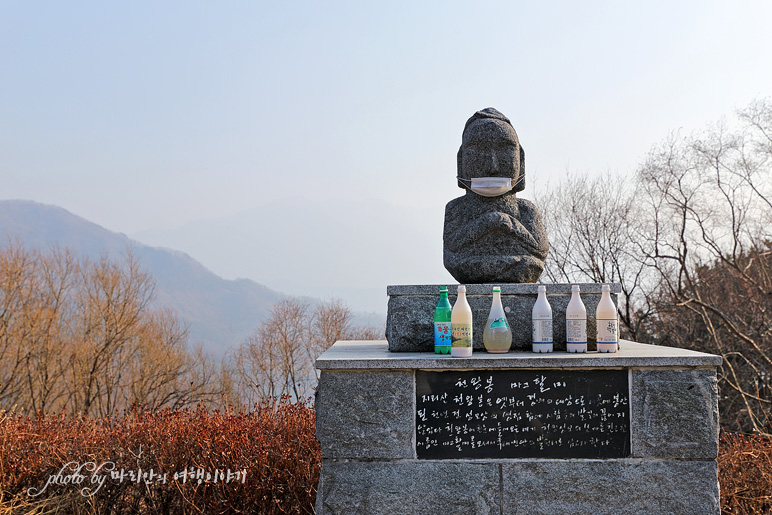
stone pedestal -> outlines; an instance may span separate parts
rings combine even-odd
[[[720,510],[717,472],[718,424],[716,369],[722,358],[698,352],[622,341],[618,354],[589,354],[511,352],[500,356],[477,351],[471,358],[455,358],[415,352],[389,353],[387,341],[377,342],[338,342],[318,359],[316,365],[321,372],[316,403],[318,438],[322,447],[323,462],[317,497],[316,513],[409,514],[482,514],[671,513],[718,514]],[[484,458],[458,458],[455,447],[448,447],[447,458],[426,459],[426,448],[436,432],[447,431],[446,424],[430,424],[432,417],[468,420],[485,412],[465,407],[510,401],[508,416],[527,416],[539,400],[557,404],[584,402],[595,398],[592,389],[580,397],[575,392],[560,401],[539,398],[539,391],[561,387],[560,380],[545,384],[543,377],[557,378],[564,372],[568,382],[597,371],[612,371],[626,381],[627,392],[599,392],[595,407],[569,408],[571,416],[582,416],[589,411],[606,425],[604,405],[610,398],[623,404],[616,409],[626,439],[614,458],[572,458],[573,451],[565,446],[565,457],[541,457],[538,448],[528,458],[502,458],[489,445]],[[436,373],[465,374],[476,371],[483,380],[462,387],[483,388],[476,394],[453,399],[421,394],[415,379]],[[489,376],[513,391],[511,398],[485,397],[485,380]],[[453,413],[428,412],[418,407],[429,398],[452,406]],[[555,420],[538,420],[520,425],[523,432],[541,431]],[[470,444],[468,436],[459,432],[458,449]],[[533,384],[521,380],[523,376],[534,376]],[[495,429],[490,420],[479,423]],[[603,389],[603,385],[595,381],[593,388]]]
[[[391,352],[432,352],[434,344],[433,316],[439,297],[440,285],[395,285],[387,287],[388,303],[386,337]],[[513,335],[512,350],[531,350],[531,312],[537,297],[539,284],[495,284],[501,287],[501,298]],[[473,313],[473,348],[480,351],[484,348],[482,339],[484,327],[491,307],[493,284],[466,284],[467,297]],[[565,311],[571,296],[571,284],[545,284],[547,292],[547,297],[553,311],[553,333],[555,350],[566,350]],[[588,350],[595,350],[596,341],[595,312],[601,296],[601,283],[579,283],[582,300],[587,310]],[[610,283],[611,297],[616,306],[621,287],[620,283]],[[455,303],[457,293],[455,289],[457,285],[448,285],[451,306]]]

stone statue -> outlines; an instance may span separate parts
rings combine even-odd
[[[548,239],[539,213],[532,202],[515,197],[525,186],[525,154],[510,120],[493,107],[476,112],[466,123],[462,136],[462,143],[457,156],[458,186],[466,190],[465,194],[449,202],[446,206],[444,226],[444,266],[459,283],[532,283],[539,280],[549,248]]]

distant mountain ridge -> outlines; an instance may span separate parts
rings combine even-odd
[[[6,245],[10,238],[17,238],[28,248],[46,248],[56,245],[69,248],[81,256],[97,257],[104,253],[116,258],[130,248],[143,267],[156,278],[156,303],[172,308],[188,326],[191,343],[201,342],[209,353],[220,357],[230,348],[239,345],[268,314],[272,306],[288,296],[248,279],[226,280],[216,275],[187,254],[173,250],[145,245],[129,238],[123,234],[113,232],[59,207],[25,200],[1,200],[0,205],[0,245]]]
[[[374,198],[311,198],[291,197],[282,199],[257,199],[252,208],[231,215],[192,221],[176,228],[158,228],[131,234],[132,238],[150,245],[169,247],[187,252],[216,273],[226,278],[249,277],[283,292],[325,298],[331,296],[340,297],[356,311],[366,312],[385,322],[388,299],[386,291],[389,284],[443,284],[455,281],[443,266],[443,245],[444,207],[430,204],[399,206]]]

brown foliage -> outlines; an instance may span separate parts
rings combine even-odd
[[[720,394],[719,405],[722,428],[727,431],[772,433],[772,334],[769,329],[772,325],[772,279],[772,256],[768,247],[763,249],[754,249],[737,257],[733,262],[743,271],[719,261],[707,266],[698,266],[692,275],[693,280],[688,294],[667,294],[660,300],[659,313],[652,327],[657,331],[660,343],[723,355],[724,362],[719,371]]]
[[[262,513],[312,513],[321,461],[320,449],[314,435],[314,410],[307,404],[282,400],[260,404],[251,411],[209,411],[205,408],[149,411],[134,408],[118,417],[25,416],[8,413],[0,414],[0,500],[0,513],[24,513],[57,509],[64,513],[126,514],[131,513]],[[49,477],[56,474],[70,462],[105,464],[100,473],[108,474],[104,486],[90,497],[81,495],[80,489],[88,486],[92,473],[85,469],[81,472],[86,478],[82,485],[50,485],[37,497],[29,496],[44,488]],[[166,481],[131,481],[129,473],[140,471],[166,475]],[[214,471],[247,471],[243,482],[237,477],[228,482],[214,480]],[[211,474],[208,478],[174,478],[175,474],[192,468]],[[124,479],[112,478],[106,470],[114,467],[116,474],[123,469],[127,474]]]
[[[152,306],[155,284],[154,279],[140,267],[136,258],[128,251],[121,260],[76,258],[70,251],[59,249],[45,251],[25,249],[20,242],[11,242],[0,250],[0,407],[18,406],[33,411],[109,414],[137,402],[155,407],[172,406],[217,396],[219,392],[211,386],[212,368],[200,353],[190,353],[187,348],[187,332],[172,312]]]
[[[769,437],[761,435],[723,434],[718,458],[722,513],[729,514],[769,514],[772,510],[772,441]]]

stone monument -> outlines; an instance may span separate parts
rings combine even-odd
[[[596,353],[594,312],[601,295],[601,284],[580,284],[587,311],[588,351],[583,354],[566,352],[565,312],[571,293],[571,284],[546,284],[553,315],[554,354],[531,353],[531,311],[537,295],[537,284],[550,246],[538,211],[531,202],[515,197],[524,187],[525,155],[513,126],[503,114],[491,108],[476,112],[466,124],[458,157],[458,185],[468,191],[446,205],[443,262],[455,279],[465,285],[474,320],[473,356],[462,358],[433,353],[433,314],[441,285],[389,285],[386,341],[337,342],[315,361],[320,372],[315,408],[318,439],[323,457],[316,502],[317,514],[482,514],[525,513],[542,514],[607,513],[720,514],[717,456],[718,448],[718,397],[716,371],[723,358],[689,350],[622,341],[617,353]],[[513,333],[512,351],[504,354],[483,353],[483,325],[491,306],[491,282],[501,286],[501,300]],[[621,284],[611,284],[612,301],[621,293]]]
[[[535,283],[541,275],[549,248],[547,236],[538,210],[529,200],[516,198],[516,193],[525,188],[525,152],[509,119],[496,109],[487,108],[477,112],[466,122],[462,135],[462,143],[457,156],[458,186],[467,191],[464,195],[449,202],[446,207],[444,226],[444,266],[460,284],[479,283]]]

